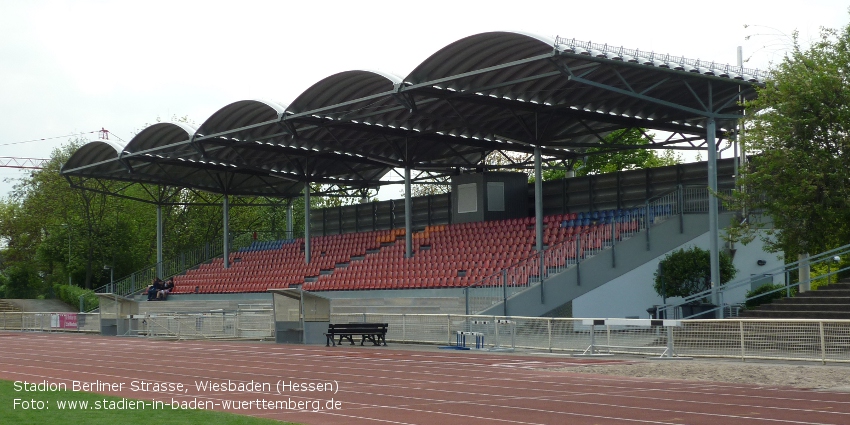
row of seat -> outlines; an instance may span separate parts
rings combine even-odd
[[[240,248],[237,252],[250,252],[271,250],[280,249],[286,244],[294,244],[296,240],[294,239],[283,239],[285,240],[265,241],[253,241],[251,245],[247,247]]]
[[[367,249],[376,249],[380,247],[380,240],[393,232],[388,230],[364,233],[324,236],[311,239],[313,250],[313,260],[309,265],[304,262],[304,242],[301,237],[288,244],[281,243],[279,248],[245,251],[231,254],[229,258],[231,267],[224,270],[222,258],[215,259],[211,264],[203,265],[197,269],[188,271],[185,275],[176,277],[175,281],[179,288],[178,292],[211,292],[203,282],[226,282],[241,290],[246,285],[262,282],[266,288],[270,286],[278,287],[302,284],[308,276],[318,276],[324,270],[333,269],[339,262],[347,262],[351,260],[352,250],[365,254]],[[258,285],[252,291],[266,290]]]
[[[231,285],[232,290],[238,292],[264,291],[268,287],[300,285],[309,290],[332,290],[410,287],[444,287],[467,286],[505,269],[512,285],[526,285],[530,277],[537,275],[540,264],[539,255],[535,250],[536,236],[533,226],[534,217],[493,221],[427,226],[425,231],[414,234],[414,255],[408,259],[405,255],[404,229],[316,237],[311,239],[311,264],[304,263],[304,239],[258,243],[252,248],[230,255],[231,267],[223,270],[221,258],[176,278],[179,292],[211,292],[223,290],[218,285]],[[594,220],[594,214],[562,214],[544,217],[545,227],[543,243],[551,250],[544,256],[544,267],[559,267],[587,251],[600,249],[622,234],[638,230],[639,211],[634,211],[634,219],[611,225],[603,224],[606,217],[633,217],[633,212],[610,212],[596,213],[597,222],[586,225],[563,226],[565,220]],[[370,282],[367,286],[359,285],[360,281]]]
[[[317,283],[308,285],[313,290],[327,290],[346,286],[344,282],[373,277],[386,279],[388,285],[398,285],[388,282],[401,280],[402,284],[406,281],[404,277],[411,270],[432,277],[452,277],[462,275],[477,280],[494,274],[498,271],[515,265],[524,260],[536,261],[534,248],[535,238],[533,229],[528,229],[528,220],[509,220],[448,226],[440,231],[431,231],[427,242],[431,243],[430,249],[416,250],[413,258],[403,258],[404,247],[398,244],[343,270],[337,270],[333,274],[319,277]],[[553,245],[578,239],[582,241],[579,247],[564,252],[573,255],[591,249],[598,249],[611,238],[611,226],[592,225],[585,229],[575,229],[575,233],[552,230],[547,234],[545,243]],[[532,263],[534,271],[511,277],[513,283],[523,285],[528,283],[528,278],[539,269],[539,263]],[[564,260],[546,259],[546,267],[563,266]],[[462,265],[453,260],[472,259],[472,263]],[[517,235],[506,239],[504,235]]]

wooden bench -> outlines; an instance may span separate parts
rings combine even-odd
[[[327,333],[325,333],[327,341],[326,346],[341,344],[343,339],[347,339],[354,346],[353,336],[357,335],[361,336],[361,347],[367,339],[377,346],[381,345],[386,346],[385,336],[388,328],[388,323],[348,323],[346,324],[329,324]],[[334,340],[335,336],[340,338],[338,343]]]

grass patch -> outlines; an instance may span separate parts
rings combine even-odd
[[[174,425],[268,425],[295,424],[216,411],[172,409],[168,405],[163,409],[154,410],[149,404],[143,409],[94,409],[96,403],[107,407],[111,406],[120,407],[116,403],[128,399],[91,393],[68,391],[42,392],[15,391],[13,381],[0,381],[0,423],[7,424],[62,425],[76,424],[97,425],[149,425],[153,424]],[[59,409],[59,402],[88,402],[89,408]],[[44,410],[23,409],[24,404],[32,404],[31,400],[43,402]],[[15,407],[15,399],[21,400]]]

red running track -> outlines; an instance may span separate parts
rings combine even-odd
[[[495,355],[491,353],[445,351],[426,346],[417,351],[387,347],[349,347],[298,346],[248,342],[168,341],[66,334],[0,333],[0,379],[34,382],[64,383],[71,390],[72,381],[121,385],[120,391],[94,391],[129,398],[163,401],[165,409],[173,402],[195,401],[212,405],[215,409],[312,425],[373,424],[599,424],[743,424],[850,424],[850,394],[730,384],[605,376],[546,370],[600,361],[556,356]],[[196,388],[195,381],[211,381],[219,383],[270,385],[257,391],[205,390]],[[152,384],[180,383],[187,387],[182,391],[132,391],[132,382]],[[328,383],[333,392],[277,391],[279,381],[305,386]],[[314,411],[314,404],[302,405],[303,410],[289,409],[287,403],[318,403],[320,410]],[[245,402],[243,409],[223,408],[225,402]],[[339,403],[336,409],[328,409],[330,399]]]

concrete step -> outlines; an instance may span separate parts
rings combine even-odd
[[[850,297],[850,289],[843,289],[827,287],[824,287],[815,291],[806,292],[798,294],[796,297],[806,298],[810,297],[829,296]]]
[[[783,298],[775,300],[772,304],[836,304],[850,306],[850,296],[823,296],[823,294],[817,294],[819,295],[807,296],[800,295],[790,298]]]
[[[0,299],[0,312],[18,312],[22,311],[19,307],[14,304],[13,304],[8,301]]]
[[[804,303],[799,302],[795,303],[771,303],[760,306],[759,311],[797,311],[820,312],[850,312],[850,306],[844,304],[830,303],[821,304],[815,303]]]
[[[821,287],[817,290],[802,293],[790,298],[781,298],[753,309],[743,311],[739,316],[746,318],[809,319],[820,319],[825,320],[846,319],[850,320],[850,280],[846,280]]]
[[[745,318],[764,318],[787,319],[809,319],[832,320],[850,320],[850,311],[839,312],[833,311],[829,312],[815,311],[773,311],[759,309],[755,310],[747,310],[741,313],[740,317]]]

